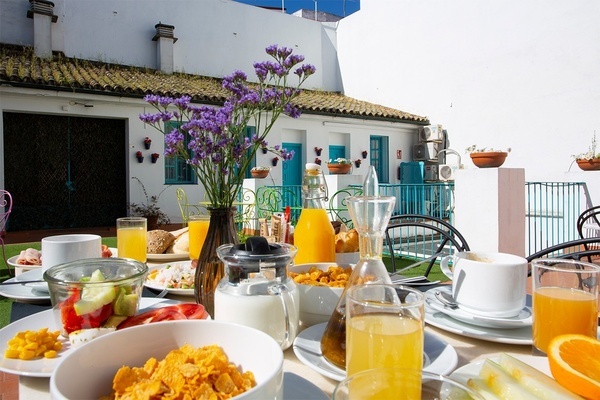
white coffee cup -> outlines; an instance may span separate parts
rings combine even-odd
[[[42,264],[42,272],[53,266],[82,259],[93,258],[97,258],[102,256],[102,249],[101,236],[90,234],[69,234],[65,235],[50,236],[43,238],[41,242]]]
[[[510,254],[489,252],[467,251],[442,258],[440,265],[443,273],[452,280],[452,294],[461,309],[470,313],[503,318],[517,316],[525,306],[526,299],[527,267],[528,263],[525,258]],[[448,265],[452,260],[452,270]]]

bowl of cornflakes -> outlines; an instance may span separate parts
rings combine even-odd
[[[232,323],[208,320],[177,320],[136,326],[99,337],[71,352],[57,365],[50,379],[50,393],[52,399],[108,399],[119,398],[134,393],[140,398],[161,398],[168,394],[175,398],[183,398],[187,393],[192,398],[219,398],[252,399],[283,398],[283,353],[278,343],[268,335],[256,329]]]
[[[300,323],[306,327],[329,321],[331,315],[341,296],[352,271],[352,267],[348,264],[324,263],[308,263],[290,266],[288,270],[288,274],[298,286],[300,302],[299,313]]]

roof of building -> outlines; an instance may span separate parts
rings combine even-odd
[[[221,86],[221,79],[203,76],[179,73],[165,74],[158,70],[70,58],[57,54],[50,59],[36,57],[30,47],[17,50],[8,45],[0,45],[0,84],[23,87],[57,90],[105,95],[114,95],[140,98],[149,93],[171,96],[190,95],[195,102],[214,104],[222,104],[228,94]],[[365,119],[425,124],[429,122],[427,118],[395,109],[352,98],[336,92],[304,89],[295,102],[303,113],[360,118]]]

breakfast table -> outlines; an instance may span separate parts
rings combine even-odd
[[[456,334],[447,331],[427,324],[424,332],[434,335],[454,348],[458,357],[456,368],[459,368],[475,361],[491,357],[499,353],[504,352],[514,355],[531,355],[531,345],[499,343]],[[291,374],[299,379],[308,381],[321,390],[324,394],[323,398],[330,398],[338,381],[327,377],[311,367],[306,365],[296,356],[295,350],[291,347],[284,351],[284,373]],[[38,399],[49,399],[49,378],[19,376],[19,395],[21,399],[33,400]],[[48,308],[49,307],[37,306],[15,302],[11,321]],[[179,301],[190,302],[190,298],[168,294],[164,297]],[[307,397],[286,397],[284,391],[284,400],[294,400]],[[148,295],[147,289],[143,292]]]

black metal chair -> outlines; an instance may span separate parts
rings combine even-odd
[[[530,262],[537,258],[549,258],[568,259],[591,262],[598,262],[600,259],[600,237],[592,237],[569,241],[548,247],[526,257],[527,261]],[[527,275],[531,275],[531,270],[530,268]]]
[[[579,216],[577,222],[577,230],[579,235],[581,239],[587,238],[600,237],[600,206],[594,206],[582,212]]]
[[[461,233],[447,221],[432,216],[416,214],[404,214],[391,217],[385,232],[385,245],[391,258],[392,272],[401,272],[415,265],[396,270],[396,256],[402,256],[420,259],[428,259],[428,265],[424,275],[428,276],[437,259],[444,255],[449,255],[457,252],[470,250],[468,243]]]

